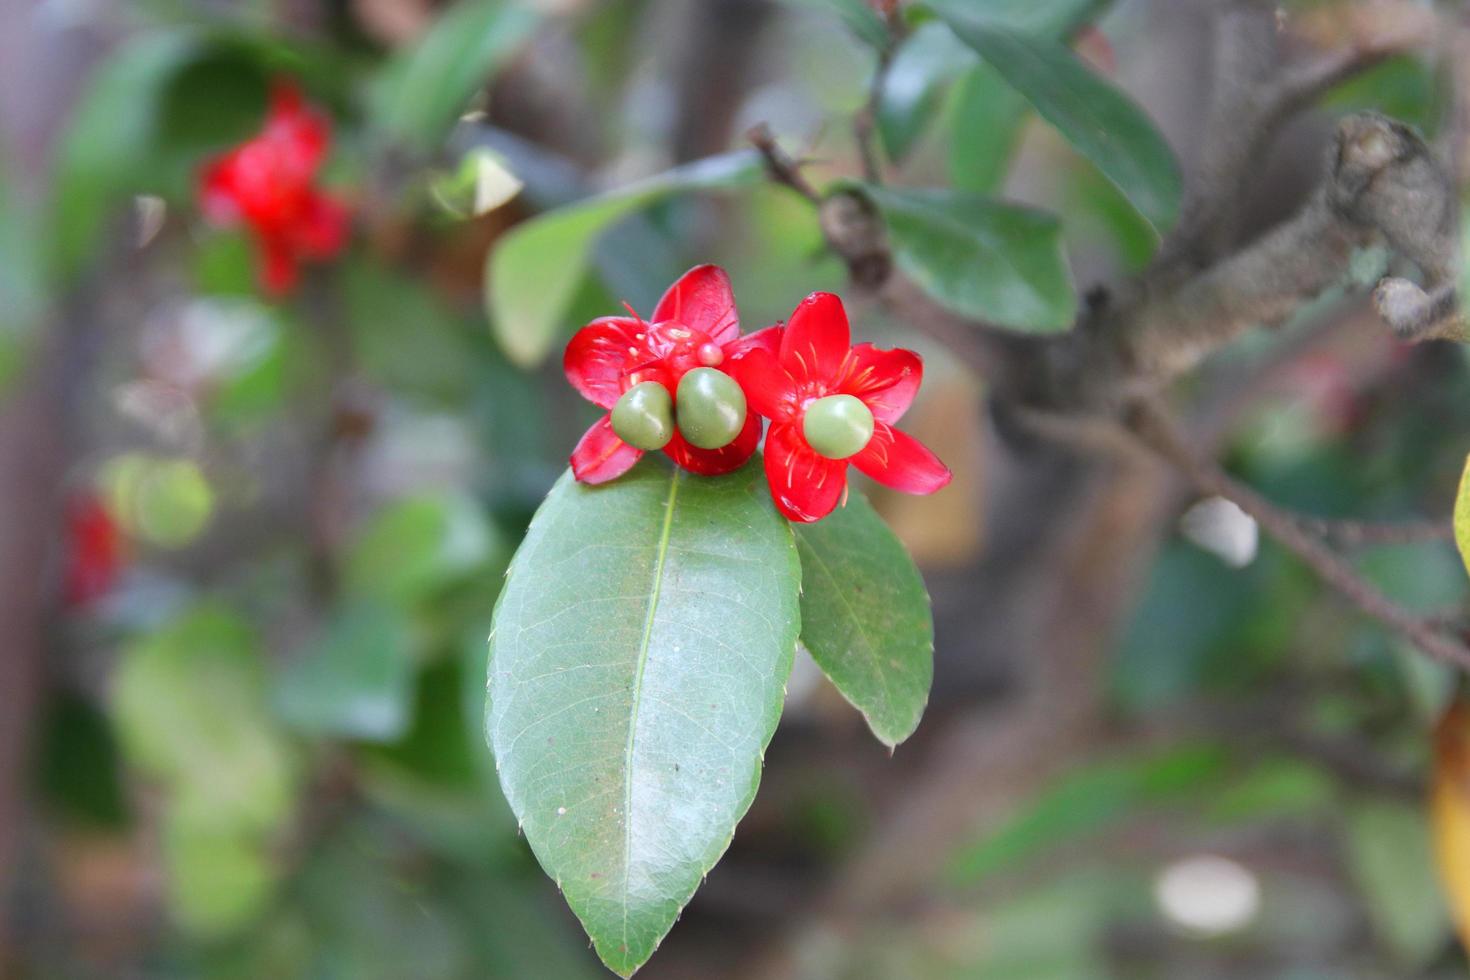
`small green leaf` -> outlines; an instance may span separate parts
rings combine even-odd
[[[196,938],[220,939],[251,923],[267,906],[277,877],[269,853],[260,840],[251,836],[195,820],[173,807],[165,813],[162,855],[168,874],[169,909],[173,918],[183,931]]]
[[[877,106],[876,117],[877,130],[889,159],[899,160],[905,156],[939,111],[943,87],[977,63],[974,54],[941,23],[929,23],[920,26],[906,39],[896,53],[888,70]]]
[[[350,595],[402,605],[418,603],[489,560],[498,544],[497,537],[477,503],[466,496],[449,493],[410,497],[393,503],[372,518],[353,545],[346,562],[344,590]]]
[[[410,625],[392,607],[376,603],[358,603],[339,612],[312,646],[282,674],[276,690],[276,708],[285,721],[304,733],[391,742],[408,730],[413,693],[413,666],[410,656]]]
[[[1400,975],[1412,975],[1425,967],[1449,938],[1450,923],[1438,881],[1427,817],[1417,807],[1383,801],[1357,805],[1348,815],[1346,844],[1349,866],[1359,886],[1375,934],[1400,967]]]
[[[953,857],[948,876],[952,884],[965,886],[1041,853],[1093,835],[1125,818],[1137,808],[1194,794],[1218,778],[1227,761],[1223,749],[1216,744],[1200,742],[1103,759],[1078,768],[1059,777],[1005,823],[974,842],[961,848]]]
[[[294,795],[292,763],[286,745],[269,712],[258,641],[246,625],[225,608],[203,604],[132,645],[123,656],[114,688],[113,713],[127,762],[172,790],[192,819],[225,830],[248,832],[271,828],[287,815]]]
[[[1456,542],[1467,572],[1470,572],[1470,458],[1468,458],[1463,472],[1455,503],[1453,520]]]
[[[756,791],[763,753],[781,712],[799,629],[799,564],[789,525],[775,512],[757,460],[727,477],[690,476],[651,456],[613,483],[589,488],[565,474],[546,498],[512,564],[495,613],[491,644],[487,730],[505,793],[536,855],[588,932],[604,964],[626,977],[647,960],[729,842]]]
[[[1143,111],[1127,96],[1090,71],[1061,43],[996,24],[945,12],[946,19],[955,32],[1034,106],[1081,154],[1093,162],[1155,227],[1165,231],[1176,220],[1182,192],[1182,179],[1173,153]]]
[[[422,151],[432,149],[448,132],[478,88],[495,75],[530,36],[540,19],[531,7],[516,0],[463,0],[439,17],[421,41],[398,56],[385,67],[374,90],[374,120],[390,136]]]
[[[973,0],[926,0],[925,5],[941,16],[958,16],[1043,37],[1064,38],[1088,23],[1107,6],[1110,0],[988,0],[978,4]]]
[[[1028,106],[1026,100],[989,65],[979,62],[956,85],[952,109],[949,175],[955,189],[983,193],[993,192],[1000,186],[1017,143]]]
[[[874,734],[889,747],[904,741],[916,729],[928,700],[933,671],[933,628],[929,600],[924,583],[906,550],[860,493],[851,491],[847,504],[819,522],[795,526],[796,541],[802,564],[801,641],[843,696],[862,712]]]
[[[519,366],[530,367],[540,363],[550,351],[557,337],[570,326],[562,322],[588,267],[591,249],[600,235],[616,221],[659,200],[684,191],[731,187],[758,181],[762,172],[758,157],[752,152],[739,152],[697,161],[655,176],[540,215],[518,226],[502,237],[487,258],[486,299],[493,330],[508,357]]]
[[[1060,224],[1050,213],[1003,203],[965,192],[940,189],[897,189],[867,185],[854,185],[875,202],[886,218],[898,266],[943,305],[956,312],[1027,332],[1048,333],[1069,329],[1076,315],[1076,298],[1061,245]]]

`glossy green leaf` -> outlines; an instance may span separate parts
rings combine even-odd
[[[528,368],[542,362],[559,338],[574,326],[563,321],[587,270],[593,245],[604,231],[619,219],[676,193],[701,189],[723,188],[756,182],[763,175],[758,157],[750,151],[699,160],[664,173],[540,215],[514,228],[501,238],[487,258],[486,301],[494,333],[511,361]]]
[[[389,605],[360,603],[338,613],[308,650],[283,673],[275,691],[278,713],[297,730],[312,734],[389,741],[402,735],[408,729],[413,693],[413,669],[409,623]]]
[[[386,67],[374,91],[374,119],[392,137],[421,150],[429,150],[442,140],[478,89],[497,73],[526,41],[540,20],[530,5],[513,0],[462,0],[438,18],[425,36]]]
[[[983,4],[971,0],[925,0],[925,6],[941,16],[956,16],[1004,27],[1042,37],[1064,38],[1092,20],[1109,4],[1110,0],[984,0]]]
[[[915,731],[927,703],[932,679],[933,627],[929,599],[923,581],[907,551],[859,492],[852,491],[846,504],[819,522],[794,526],[801,561],[803,590],[801,599],[802,643],[843,696],[862,712],[874,734],[889,747],[899,744]]]
[[[1461,479],[1454,508],[1453,522],[1457,546],[1467,571],[1470,572],[1470,458],[1468,458]]]
[[[876,109],[877,132],[890,159],[899,160],[905,156],[940,110],[944,86],[976,64],[976,59],[972,51],[956,39],[953,33],[942,24],[930,23],[919,26],[905,41],[894,56],[885,78]]]
[[[1384,801],[1360,804],[1348,814],[1346,846],[1349,867],[1358,885],[1375,935],[1400,966],[1400,975],[1410,976],[1424,968],[1449,939],[1450,923],[1437,876],[1427,816],[1418,807]]]
[[[602,487],[587,487],[565,474],[542,505],[512,565],[496,610],[491,645],[487,731],[506,796],[541,864],[562,890],[607,966],[626,977],[646,961],[726,847],[755,793],[764,750],[779,718],[799,630],[799,564],[789,525],[774,509],[757,460],[730,476],[702,479],[648,457],[628,474]]]
[[[1028,107],[1026,100],[989,65],[980,62],[964,75],[956,86],[951,110],[951,138],[949,156],[949,171],[951,182],[956,189],[982,193],[994,192],[1001,184],[1019,138]]]
[[[1176,220],[1182,192],[1182,179],[1173,153],[1144,112],[1128,97],[1085,67],[1063,44],[1001,25],[945,12],[946,19],[956,33],[1033,105],[1080,153],[1094,163],[1156,228],[1164,231]]]
[[[965,192],[940,189],[899,189],[856,184],[880,208],[887,223],[898,266],[943,305],[955,312],[1028,332],[1058,332],[1070,327],[1076,315],[1076,298],[1061,243],[1060,224],[1054,216],[1038,210],[1002,203]]]

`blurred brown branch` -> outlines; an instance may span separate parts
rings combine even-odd
[[[1217,465],[1196,455],[1175,425],[1154,402],[1140,401],[1133,406],[1128,419],[1129,429],[1175,467],[1203,494],[1220,496],[1231,501],[1360,610],[1400,634],[1425,653],[1442,661],[1470,671],[1470,647],[1442,632],[1434,621],[1417,615],[1385,596],[1311,530],[1312,524],[1275,505],[1250,488],[1229,477]],[[1367,525],[1357,525],[1358,533],[1369,534]],[[1316,522],[1316,528],[1332,528],[1330,523]]]

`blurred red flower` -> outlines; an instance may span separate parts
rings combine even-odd
[[[298,87],[288,81],[274,85],[262,133],[206,164],[200,173],[199,190],[203,212],[210,221],[223,226],[245,225],[252,231],[261,255],[261,284],[268,293],[279,296],[291,290],[298,280],[301,261],[327,259],[338,253],[345,243],[349,216],[345,204],[315,188],[315,179],[330,147],[330,124],[324,116],[307,106]]]
[[[718,367],[728,372],[732,364],[753,350],[774,351],[780,337],[779,327],[770,327],[742,337],[732,289],[726,272],[715,265],[702,265],[689,270],[664,293],[648,322],[636,315],[600,317],[581,329],[569,343],[563,359],[567,379],[587,400],[609,411],[584,434],[570,458],[575,478],[589,484],[603,483],[624,474],[644,452],[624,442],[612,429],[611,410],[625,391],[642,382],[657,381],[673,396],[683,375],[696,367]],[[721,475],[741,467],[754,452],[760,437],[760,419],[752,410],[734,441],[720,448],[708,450],[691,445],[676,431],[663,450],[678,465],[700,475]]]
[[[809,295],[795,310],[783,332],[777,352],[754,350],[731,367],[753,410],[771,420],[765,448],[765,467],[771,491],[779,510],[792,521],[813,522],[829,514],[846,496],[846,470],[850,463],[877,482],[908,493],[930,494],[949,484],[952,472],[919,441],[891,427],[909,406],[922,381],[922,361],[916,353],[904,349],[881,350],[868,343],[851,347],[849,324],[839,297],[819,292]],[[808,440],[822,433],[823,423],[834,423],[840,427],[834,443],[848,442],[851,451],[838,459],[818,452]],[[809,412],[820,403],[825,418],[808,420]]]
[[[64,517],[65,542],[63,596],[67,606],[78,607],[88,605],[110,592],[115,585],[126,563],[126,542],[122,531],[105,506],[96,496],[85,494],[74,498],[67,505]]]

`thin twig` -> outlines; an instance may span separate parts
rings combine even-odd
[[[800,164],[790,157],[778,144],[768,125],[760,123],[747,130],[747,140],[761,153],[768,173],[772,180],[794,190],[813,203],[820,204],[823,197],[801,172]]]
[[[898,12],[898,5],[894,4],[884,9],[882,14],[888,34],[887,41],[878,52],[877,61],[869,86],[864,105],[854,113],[852,120],[854,138],[861,157],[864,179],[870,183],[882,183],[882,162],[875,139],[875,129],[890,69],[898,48],[906,34],[906,28]]]
[[[1298,524],[1309,533],[1328,539],[1342,547],[1368,547],[1380,545],[1409,544],[1454,540],[1454,526],[1448,521],[1417,520],[1397,522],[1378,522],[1298,516]]]
[[[1422,618],[1389,598],[1367,581],[1348,562],[1302,526],[1298,516],[1283,510],[1250,488],[1230,478],[1213,463],[1196,457],[1162,409],[1147,400],[1133,403],[1127,420],[1131,431],[1166,460],[1174,465],[1200,492],[1230,499],[1289,551],[1295,554],[1324,580],[1367,615],[1404,636],[1425,654],[1470,671],[1470,648],[1440,631],[1431,620]]]

